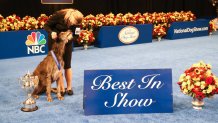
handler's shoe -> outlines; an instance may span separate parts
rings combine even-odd
[[[73,95],[74,94],[73,90],[66,90],[66,93],[69,95]]]

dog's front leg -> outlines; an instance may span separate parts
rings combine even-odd
[[[53,100],[51,96],[51,80],[47,80],[49,79],[45,80],[47,81],[46,91],[47,99],[48,102],[52,102]]]
[[[61,82],[65,81],[63,79],[63,74],[61,73],[59,78],[57,80],[57,96],[58,100],[64,100],[64,97],[61,96]]]

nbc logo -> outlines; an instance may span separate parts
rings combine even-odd
[[[31,34],[27,36],[27,39],[25,43],[27,46],[27,52],[28,54],[33,53],[31,54],[41,53],[45,53],[45,51],[43,50],[45,46],[46,42],[45,35],[44,35],[39,32],[32,32]]]

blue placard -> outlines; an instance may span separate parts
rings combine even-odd
[[[200,19],[195,21],[179,22],[176,22],[172,23],[169,29],[168,28],[167,37],[165,38],[170,39],[178,39],[187,38],[203,36],[208,36],[209,32],[209,20],[204,19]]]
[[[21,57],[28,56],[40,55],[45,54],[48,52],[47,45],[47,32],[44,30],[27,30],[23,31],[16,31],[0,32],[0,37],[1,43],[0,47],[1,51],[0,54],[0,59],[9,58]]]
[[[84,74],[84,111],[85,115],[89,115],[112,114],[120,114],[141,113],[169,113],[173,112],[173,108],[172,85],[172,69],[132,69],[130,70],[85,70]]]
[[[137,25],[131,25],[125,26],[127,25],[111,26],[102,26],[99,31],[95,46],[102,48],[108,47],[121,46],[134,44],[147,43],[151,43],[152,41],[152,30],[153,26],[150,24],[142,24],[144,25],[139,24]]]

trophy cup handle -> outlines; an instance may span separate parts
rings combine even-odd
[[[38,85],[39,81],[39,80],[38,76],[34,76],[34,87],[36,87]]]
[[[18,82],[22,89],[23,87],[24,89],[23,81],[24,81],[21,76],[19,79],[18,77]]]

